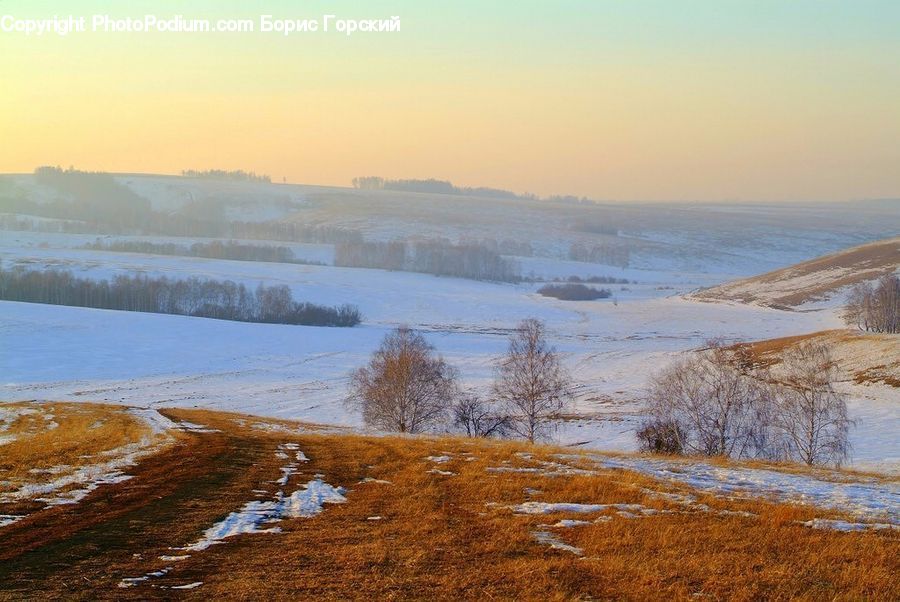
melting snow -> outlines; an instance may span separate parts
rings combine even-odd
[[[166,567],[166,568],[146,574],[140,577],[128,578],[121,579],[117,586],[120,588],[129,588],[134,586],[137,584],[148,580],[152,577],[161,577],[168,573],[172,567]]]
[[[385,484],[392,485],[393,483],[387,480],[377,479],[370,477],[365,477],[358,483],[362,484],[369,483],[381,484]]]
[[[6,526],[16,522],[26,517],[23,515],[0,515],[0,527]]]
[[[853,531],[876,530],[900,530],[900,526],[894,524],[878,523],[853,523],[841,520],[837,520],[817,518],[800,523],[806,526],[815,529],[823,529],[849,532]]]
[[[343,503],[347,501],[344,496],[345,490],[340,487],[336,488],[318,478],[307,483],[303,488],[286,497],[279,491],[274,501],[253,501],[246,503],[241,510],[229,514],[226,518],[207,530],[199,541],[182,549],[186,551],[202,551],[213,545],[222,543],[224,539],[244,533],[277,533],[281,530],[277,527],[261,528],[262,525],[271,524],[287,518],[310,517],[322,512],[324,503]]]
[[[591,521],[578,520],[572,519],[563,519],[552,525],[549,527],[562,528],[568,528],[586,525],[592,524]]]
[[[794,474],[759,468],[713,466],[701,461],[681,461],[650,458],[591,455],[586,456],[563,455],[559,458],[590,459],[603,468],[633,470],[662,480],[683,484],[702,492],[723,497],[744,497],[768,499],[784,503],[802,503],[852,514],[865,519],[886,519],[890,524],[900,526],[900,484],[869,479],[838,482],[829,481],[803,474]]]
[[[204,425],[197,424],[186,421],[182,421],[177,424],[177,428],[183,431],[201,433],[207,433],[222,432],[219,430],[210,428]]]
[[[276,527],[265,529],[258,528],[265,522],[272,522],[278,519],[277,508],[277,502],[270,502],[252,501],[245,504],[241,510],[231,513],[223,520],[206,530],[200,540],[181,549],[188,551],[202,551],[213,545],[221,543],[226,538],[245,533],[275,533],[281,530]]]
[[[588,513],[601,512],[606,510],[611,506],[606,504],[555,503],[535,502],[526,502],[511,507],[514,512],[524,514],[545,514],[561,512],[582,513]]]
[[[336,488],[320,479],[316,479],[306,484],[303,489],[295,492],[281,503],[279,511],[281,516],[292,518],[313,516],[322,512],[324,503],[343,503],[347,501],[344,495],[345,491],[341,486]]]
[[[574,546],[572,546],[561,541],[552,534],[545,531],[536,531],[531,534],[535,540],[542,544],[547,545],[554,549],[569,552],[578,556],[583,555],[583,550]]]

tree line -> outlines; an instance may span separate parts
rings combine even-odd
[[[335,266],[370,268],[418,272],[436,275],[505,282],[517,282],[521,279],[518,264],[480,245],[468,244],[455,244],[443,241],[419,241],[407,243],[403,241],[381,242],[342,243],[335,246]]]
[[[608,244],[605,243],[601,244],[588,245],[580,243],[573,243],[569,248],[568,258],[573,261],[596,263],[626,268],[630,265],[630,250],[628,246],[622,243]]]
[[[293,222],[248,222],[201,218],[184,213],[169,214],[153,210],[148,202],[112,180],[114,184],[128,193],[110,193],[107,201],[62,200],[46,203],[39,203],[20,198],[0,197],[0,212],[34,216],[62,221],[50,223],[3,216],[2,228],[11,230],[101,234],[108,235],[156,235],[181,237],[228,238],[323,244],[363,241],[362,233],[357,230],[338,227],[305,224]]]
[[[241,181],[257,183],[271,183],[271,176],[263,174],[257,174],[251,171],[249,172],[242,170],[228,170],[211,169],[207,170],[183,170],[180,174],[184,177],[213,180],[226,181]]]
[[[860,283],[851,290],[845,310],[844,318],[847,322],[864,331],[895,334],[900,333],[900,278],[892,274],[888,274],[879,279],[876,284],[868,283]]]
[[[295,301],[287,285],[266,286],[260,283],[254,291],[232,281],[218,281],[193,277],[181,280],[143,275],[116,275],[110,280],[95,280],[75,277],[70,271],[56,270],[7,270],[0,267],[0,296],[1,300],[118,310],[181,315],[247,322],[319,326],[352,327],[361,322],[361,314],[356,306],[344,305],[333,307]]]
[[[241,244],[235,241],[221,241],[199,242],[188,246],[174,243],[159,243],[147,241],[104,241],[99,238],[92,243],[86,243],[83,248],[91,250],[144,253],[148,254],[182,256],[229,260],[323,265],[322,263],[297,259],[291,249],[281,246]]]
[[[519,193],[507,190],[490,187],[462,187],[456,186],[449,181],[431,178],[427,179],[388,179],[378,176],[361,176],[352,178],[352,186],[357,189],[368,190],[388,190],[412,192],[476,196],[505,199],[515,199],[574,205],[596,205],[596,201],[583,196],[569,195],[552,195],[544,197],[529,192]]]
[[[399,179],[393,180],[375,176],[353,177],[352,184],[354,188],[366,190],[385,190],[441,194],[477,196],[514,199],[521,197],[515,193],[507,190],[487,187],[457,187],[448,181],[435,179]]]

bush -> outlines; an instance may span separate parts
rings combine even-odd
[[[511,417],[505,414],[494,404],[481,398],[474,394],[462,395],[453,405],[451,409],[452,419],[452,426],[458,431],[470,437],[496,437],[503,438],[513,432]]]
[[[551,284],[545,285],[538,289],[538,293],[544,296],[556,298],[561,300],[582,301],[609,298],[612,294],[610,290],[606,289],[598,289],[580,284],[568,283],[563,285]]]
[[[665,421],[650,418],[637,433],[640,451],[644,452],[660,454],[680,455],[684,453],[682,442],[686,436],[686,432],[677,421]]]

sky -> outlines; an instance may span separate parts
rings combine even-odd
[[[365,1],[271,0],[252,4],[242,0],[132,2],[0,0],[0,14],[22,19],[57,15],[134,17],[249,18],[321,19],[327,13],[341,19],[402,18],[399,33],[220,34],[102,33],[32,36],[0,31],[0,172],[27,172],[46,164],[116,172],[178,173],[184,169],[242,169],[268,174],[276,181],[347,186],[355,175],[447,179],[464,186],[489,186],[542,195],[571,194],[602,200],[834,200],[900,197],[900,3],[895,0],[757,0]]]

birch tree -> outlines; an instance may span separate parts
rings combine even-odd
[[[833,388],[837,378],[837,370],[828,346],[820,342],[805,342],[785,352],[780,377],[781,385],[774,408],[774,426],[779,434],[787,456],[809,465],[830,464],[840,465],[849,455],[848,431],[853,422],[849,419],[845,398]]]
[[[546,341],[544,323],[535,319],[527,319],[520,323],[516,331],[510,338],[507,352],[497,366],[493,391],[496,397],[503,405],[513,431],[532,442],[547,435],[554,420],[571,397],[570,378],[561,363],[559,353]]]
[[[453,402],[457,398],[456,371],[441,357],[436,355],[433,346],[428,343],[420,333],[406,326],[401,326],[387,335],[378,350],[374,352],[368,365],[358,369],[351,374],[348,404],[361,411],[365,424],[385,430],[406,433],[419,433],[435,427],[444,421]]]

